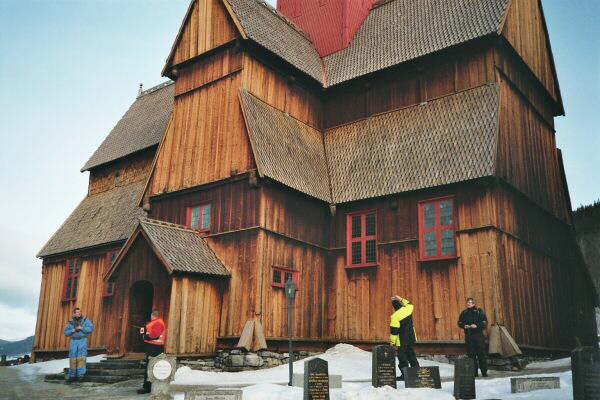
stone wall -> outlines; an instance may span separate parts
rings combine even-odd
[[[289,353],[281,353],[269,351],[259,351],[255,353],[234,349],[236,350],[217,350],[215,358],[208,358],[193,360],[180,360],[178,364],[187,366],[195,370],[218,372],[224,371],[229,372],[235,372],[270,368],[289,363]],[[300,351],[294,353],[294,361],[300,360],[321,353],[315,353]]]

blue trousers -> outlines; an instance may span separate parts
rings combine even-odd
[[[86,372],[87,342],[87,338],[80,339],[70,339],[69,358],[69,378],[79,377],[83,377]]]

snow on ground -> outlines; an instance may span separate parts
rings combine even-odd
[[[566,367],[570,367],[571,365],[571,359],[569,358],[564,358],[555,360],[550,361],[536,362],[531,363],[526,366],[527,369],[540,369],[547,368]]]
[[[232,385],[262,383],[288,383],[288,364],[272,368],[253,371],[231,372],[210,372],[193,370],[188,367],[181,367],[176,371],[174,384],[188,385],[192,384],[217,385],[223,384]],[[348,344],[338,344],[317,357],[328,361],[329,375],[342,375],[343,381],[371,380],[371,352],[365,351]],[[419,359],[421,366],[439,366],[441,377],[453,377],[453,365]],[[311,358],[308,358],[294,362],[294,373],[304,373],[304,362]],[[397,370],[398,376],[401,371]]]
[[[8,367],[17,370],[22,373],[31,375],[36,374],[48,374],[61,373],[63,369],[69,366],[69,359],[68,358],[64,359],[61,359],[31,364],[28,363],[10,367]],[[104,354],[87,358],[87,363],[98,362],[107,356]]]

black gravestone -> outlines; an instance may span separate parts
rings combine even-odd
[[[395,355],[393,349],[388,345],[378,345],[373,348],[372,353],[372,387],[390,386],[396,389],[396,378]]]
[[[304,363],[304,393],[303,400],[329,400],[329,386],[328,363],[324,360],[319,358],[315,358]]]
[[[571,362],[573,386],[573,396],[574,400],[596,400],[600,399],[600,350],[590,347],[583,347],[573,350],[571,357]]]
[[[455,399],[468,400],[476,398],[475,379],[475,367],[474,360],[464,357],[456,360],[454,368],[454,395]]]
[[[412,367],[404,368],[405,388],[430,388],[441,389],[441,381],[439,371],[439,367],[435,366],[433,367]]]

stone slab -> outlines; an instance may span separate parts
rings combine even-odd
[[[329,375],[329,387],[330,389],[334,389],[341,388],[342,386],[342,376],[340,375]],[[293,373],[292,385],[296,387],[303,387],[304,383],[304,374],[301,374]]]
[[[329,385],[328,362],[319,358],[314,358],[304,363],[304,375],[303,396],[303,400],[329,400]]]
[[[462,400],[470,400],[476,398],[475,376],[475,365],[473,360],[469,358],[460,358],[456,360],[454,367],[454,398]]]
[[[243,391],[240,389],[215,389],[213,390],[191,390],[185,392],[185,400],[242,400]]]
[[[600,399],[600,350],[592,347],[581,347],[574,350],[571,355],[571,360],[573,383],[573,396],[574,400],[595,400]]]
[[[397,388],[396,379],[396,368],[395,361],[396,359],[394,350],[388,345],[378,345],[373,348],[372,353],[372,386],[375,387],[390,386],[394,388]]]
[[[432,367],[409,367],[403,369],[405,380],[405,388],[430,388],[441,389],[441,380],[439,371],[439,367],[436,366]]]
[[[530,378],[511,378],[511,393],[519,393],[528,392],[536,390],[553,389],[560,389],[560,379],[557,377],[532,377]]]

